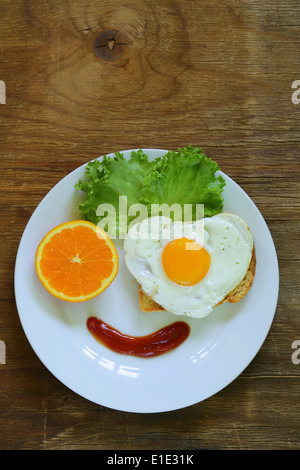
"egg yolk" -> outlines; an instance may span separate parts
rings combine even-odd
[[[210,266],[210,255],[201,245],[194,241],[186,238],[180,238],[170,241],[164,248],[162,255],[162,263],[166,274],[171,281],[183,286],[188,286],[196,284],[204,278],[208,271]]]

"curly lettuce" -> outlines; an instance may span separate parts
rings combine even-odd
[[[87,164],[85,178],[76,184],[75,188],[86,193],[85,201],[80,204],[79,208],[84,218],[96,224],[105,220],[106,212],[101,210],[107,206],[115,208],[115,227],[117,237],[124,229],[124,212],[120,207],[120,197],[126,197],[126,205],[127,209],[137,204],[146,208],[143,213],[145,217],[153,215],[152,208],[164,205],[172,206],[177,203],[184,211],[185,204],[192,207],[192,220],[197,219],[196,205],[204,205],[204,216],[209,217],[221,212],[223,208],[222,192],[225,185],[225,179],[220,175],[216,176],[216,172],[219,168],[218,164],[204,154],[202,150],[196,147],[189,146],[175,151],[169,151],[164,155],[150,162],[148,156],[141,150],[131,152],[130,158],[126,159],[122,153],[118,152],[111,157],[105,156],[101,160],[97,159]],[[127,212],[125,219],[126,228],[136,218],[137,213],[129,216]]]
[[[209,217],[221,212],[223,208],[223,203],[222,192],[225,185],[225,180],[221,175],[215,176],[216,171],[220,169],[217,163],[205,155],[202,150],[196,147],[188,146],[186,148],[168,152],[162,157],[157,159],[153,162],[152,171],[146,176],[141,193],[141,198],[147,205],[149,209],[152,204],[166,204],[170,206],[177,204],[181,205],[184,211],[184,204],[191,204],[193,208],[193,221],[196,217],[196,204],[204,204],[204,216]]]
[[[118,235],[120,231],[120,209],[119,204],[121,196],[126,196],[127,208],[140,202],[139,198],[146,175],[150,172],[152,165],[148,157],[142,150],[131,152],[130,159],[126,159],[122,153],[116,152],[113,157],[105,156],[101,160],[97,159],[88,163],[86,167],[85,176],[85,180],[81,180],[75,185],[75,189],[84,191],[86,195],[85,201],[79,205],[83,218],[97,224],[106,217],[106,213],[99,212],[99,208],[111,206],[115,207],[116,223],[116,234]],[[134,219],[134,215],[128,218],[128,224]]]

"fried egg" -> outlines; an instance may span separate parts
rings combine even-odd
[[[192,222],[173,221],[168,217],[158,216],[147,218],[131,227],[124,241],[125,262],[128,269],[140,285],[143,291],[166,310],[175,314],[198,318],[207,316],[219,302],[241,282],[246,275],[252,255],[253,245],[253,238],[246,222],[236,215],[228,213],[222,213],[217,215]]]

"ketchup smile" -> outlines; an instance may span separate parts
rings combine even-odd
[[[190,333],[190,328],[188,324],[181,321],[175,322],[149,335],[136,337],[127,335],[122,333],[96,317],[90,317],[87,321],[87,327],[90,332],[97,340],[110,349],[116,352],[124,354],[142,357],[152,357],[160,355],[174,349],[183,343]]]

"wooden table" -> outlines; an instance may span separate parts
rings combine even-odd
[[[299,388],[300,364],[292,342],[300,339],[299,301],[300,156],[300,110],[293,82],[300,79],[300,5],[291,0],[269,0],[262,2],[251,0],[86,0],[82,1],[2,0],[0,20],[0,79],[6,84],[6,104],[0,104],[1,134],[1,256],[0,260],[1,288],[0,339],[5,346],[6,361],[0,365],[0,449],[107,449],[111,450],[150,449],[300,449]],[[275,318],[264,344],[250,365],[228,387],[201,403],[176,411],[153,414],[135,414],[117,411],[94,404],[69,390],[48,371],[33,351],[21,327],[14,299],[14,267],[17,250],[24,228],[37,205],[52,187],[75,168],[101,155],[123,149],[155,147],[175,150],[188,144],[201,146],[207,155],[217,161],[224,172],[234,179],[254,201],[268,224],[276,246],[280,270],[280,293]]]

